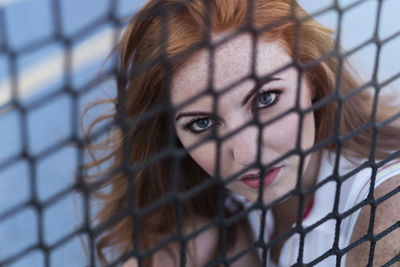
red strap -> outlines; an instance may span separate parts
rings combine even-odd
[[[302,220],[305,220],[307,216],[308,216],[312,209],[314,202],[314,197],[310,202],[304,214],[303,215],[303,216]]]

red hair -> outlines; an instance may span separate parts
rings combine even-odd
[[[103,206],[97,218],[100,226],[111,224],[97,242],[97,252],[102,263],[107,263],[103,252],[104,248],[113,248],[118,255],[122,255],[134,249],[146,250],[157,244],[162,238],[175,231],[177,209],[171,194],[173,190],[172,163],[177,160],[173,154],[166,152],[171,140],[167,133],[172,132],[167,110],[154,110],[155,107],[165,105],[169,96],[166,78],[200,48],[208,47],[206,32],[224,32],[232,29],[235,35],[241,32],[251,32],[266,38],[280,39],[315,92],[314,103],[328,101],[315,111],[316,127],[316,143],[332,138],[326,147],[332,150],[336,148],[334,122],[340,117],[339,136],[347,136],[367,123],[370,119],[373,99],[365,90],[355,94],[345,101],[335,99],[335,86],[338,86],[340,95],[348,95],[360,86],[350,69],[338,57],[332,31],[310,18],[294,0],[212,0],[183,1],[179,0],[151,0],[135,15],[127,29],[117,50],[120,74],[130,74],[128,80],[120,78],[118,83],[121,103],[116,99],[118,114],[126,118],[140,118],[125,132],[118,128],[102,147],[92,146],[87,148],[100,150],[110,146],[113,153],[88,164],[88,168],[99,165],[112,158],[113,164],[106,173],[111,177],[102,185],[111,185],[111,192],[97,196],[102,200]],[[183,203],[184,218],[200,216],[210,219],[217,217],[218,190],[215,184],[210,183],[204,190]],[[180,159],[180,168],[179,191],[186,191],[210,178],[189,156]],[[394,145],[399,146],[399,129],[389,126],[380,129],[375,155],[381,158],[387,156]],[[366,127],[343,145],[359,156],[368,156],[370,152],[365,142],[370,143],[373,132],[372,127]],[[140,218],[132,216],[132,207],[137,211],[163,198],[167,199]],[[388,116],[388,108],[382,107],[376,115],[376,122],[384,121]],[[127,172],[121,166],[137,166],[150,161],[154,162],[149,166]],[[139,247],[133,248],[132,239],[135,231],[140,229]],[[114,113],[98,118],[90,128],[103,119],[118,116]],[[89,182],[102,178],[103,174],[88,178]],[[152,266],[150,257],[144,261],[145,266]],[[235,239],[235,231],[229,231],[229,238]],[[145,113],[148,120],[139,120]],[[154,157],[164,151],[163,156]],[[153,116],[147,112],[153,109]],[[128,204],[130,198],[134,203]]]

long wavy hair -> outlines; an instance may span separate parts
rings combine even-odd
[[[235,33],[250,32],[266,38],[281,40],[286,50],[293,58],[315,92],[314,104],[326,102],[314,110],[316,125],[316,143],[332,138],[324,147],[330,150],[336,150],[335,136],[345,137],[357,131],[356,135],[348,139],[343,145],[358,156],[368,157],[370,153],[369,145],[374,133],[371,120],[373,96],[365,90],[358,89],[361,85],[347,63],[339,57],[332,31],[309,17],[295,1],[287,0],[185,0],[149,0],[132,19],[115,51],[118,59],[118,97],[109,101],[115,104],[115,110],[109,114],[104,114],[92,122],[87,129],[88,136],[94,126],[110,118],[116,120],[116,126],[105,141],[87,146],[90,152],[107,151],[102,157],[94,159],[86,165],[87,170],[99,166],[106,162],[111,162],[106,170],[87,176],[86,181],[90,184],[95,184],[98,191],[94,192],[102,205],[96,221],[101,233],[96,242],[97,252],[101,263],[107,264],[106,250],[110,249],[119,256],[134,251],[150,249],[174,231],[177,224],[178,210],[172,192],[185,192],[211,178],[186,154],[177,152],[181,146],[174,135],[168,104],[169,89],[167,84],[171,74],[199,49],[208,47],[207,34],[231,31]],[[183,219],[198,216],[211,220],[217,216],[219,194],[225,194],[217,183],[210,183],[192,197],[183,201],[182,213]],[[400,147],[399,129],[388,124],[380,129],[375,154],[376,158],[385,158],[394,147]],[[381,103],[375,115],[375,122],[384,122],[392,111],[387,105]],[[235,224],[228,228],[228,239],[235,240]],[[146,266],[153,265],[150,257],[141,262]],[[339,131],[335,134],[335,122],[340,119]],[[348,97],[345,101],[337,101],[337,95]],[[180,178],[175,186],[174,176],[177,172]],[[132,244],[133,236],[139,237],[136,245]],[[139,213],[145,206],[148,211]],[[104,193],[103,187],[109,188]],[[157,201],[161,203],[150,206]]]

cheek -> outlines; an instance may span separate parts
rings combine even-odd
[[[295,147],[298,129],[298,114],[291,113],[275,122],[270,124],[263,128],[263,145],[267,147],[280,154],[286,153],[286,152]]]
[[[272,124],[269,125],[263,128],[263,141],[264,145],[270,148],[281,155],[295,148],[296,146],[297,138],[299,130],[299,115],[295,113],[291,113],[286,116]],[[308,113],[303,119],[303,124],[301,140],[301,146],[302,150],[311,148],[314,143],[315,134],[315,130],[314,117],[312,113]]]
[[[315,124],[314,114],[312,112],[307,114],[306,115],[303,120],[302,139],[302,150],[306,150],[311,148],[314,145],[315,141],[315,137],[316,133]]]

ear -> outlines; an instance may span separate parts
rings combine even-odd
[[[314,102],[316,100],[317,96],[317,88],[318,88],[317,84],[313,79],[310,84],[311,98],[312,102]]]
[[[311,88],[311,99],[313,103],[316,99],[316,88],[317,87],[313,86]]]

